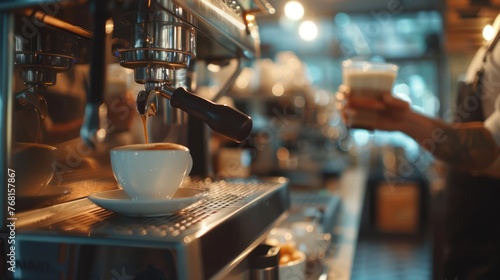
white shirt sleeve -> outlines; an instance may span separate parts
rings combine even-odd
[[[491,132],[498,146],[500,147],[500,95],[496,97],[495,105],[495,109],[493,113],[485,120],[484,124],[487,129]]]
[[[491,132],[496,142],[498,147],[500,147],[500,95],[496,97],[495,105],[495,109],[493,113],[485,120],[484,124],[486,128]],[[481,171],[480,174],[490,176],[496,178],[500,178],[500,156],[498,156],[494,162],[486,169]]]

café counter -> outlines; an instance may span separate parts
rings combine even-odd
[[[351,274],[354,263],[354,260],[358,238],[358,234],[360,226],[368,173],[365,167],[357,166],[346,170],[342,175],[339,180],[327,185],[328,191],[340,197],[341,202],[337,211],[332,234],[332,251],[330,256],[324,260],[324,277],[321,279],[340,280],[346,280],[351,279]]]
[[[351,280],[351,273],[353,268],[359,229],[361,222],[368,172],[364,166],[359,165],[345,169],[339,177],[327,181],[326,186],[320,190],[312,191],[308,191],[310,201],[312,196],[316,202],[316,206],[325,210],[322,224],[325,229],[325,233],[329,233],[331,236],[330,245],[326,255],[319,264],[309,271],[307,279]],[[292,191],[292,209],[298,205],[297,200],[297,190]],[[328,196],[335,206],[330,207],[325,205],[332,203],[323,203],[324,199],[319,202],[318,197],[325,198]],[[301,192],[301,196],[305,196],[308,193]],[[315,205],[312,201],[311,206]],[[334,212],[330,215],[327,213]]]

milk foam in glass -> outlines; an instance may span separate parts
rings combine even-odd
[[[343,84],[349,86],[351,90],[351,95],[359,97],[380,97],[384,94],[389,94],[392,90],[393,85],[397,75],[398,66],[393,64],[377,62],[346,60],[342,62],[343,76]],[[373,110],[358,111],[356,115],[351,117],[347,125],[354,128],[374,129],[378,116],[377,112]]]

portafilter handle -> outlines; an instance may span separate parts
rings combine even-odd
[[[48,107],[46,99],[42,95],[38,93],[36,87],[32,85],[28,85],[28,88],[16,93],[15,96],[18,105],[22,107],[29,105],[33,107],[37,115],[38,120],[38,124],[35,141],[33,142],[38,142],[40,137],[44,121],[48,114]]]
[[[251,118],[240,111],[223,104],[218,104],[193,94],[180,87],[174,91],[171,97],[171,105],[184,111],[205,122],[215,131],[238,143],[245,141],[251,133],[253,123]]]
[[[141,115],[145,115],[148,111],[150,104],[154,99],[150,94],[157,94],[166,98],[170,99],[170,103],[172,107],[178,108],[199,119],[207,123],[210,128],[220,134],[235,142],[240,143],[246,140],[250,134],[252,129],[253,123],[251,118],[240,111],[223,104],[218,104],[201,97],[193,94],[181,87],[176,89],[163,87],[159,90],[150,91],[147,95],[140,98],[141,94],[145,95],[145,92],[141,92],[137,100],[137,107],[138,111]],[[145,100],[149,104],[143,104]]]
[[[48,114],[48,108],[46,99],[40,94],[35,91],[34,87],[30,87],[27,89],[22,90],[14,95],[17,101],[20,106],[31,105],[35,110],[37,114],[40,125],[40,127]]]

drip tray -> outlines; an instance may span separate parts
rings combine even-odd
[[[128,217],[100,208],[87,199],[83,199],[19,214],[17,220],[16,252],[19,257],[16,279],[29,279],[34,276],[55,279],[63,275],[65,279],[112,279],[125,273],[133,279],[139,275],[153,275],[162,276],[166,279],[195,279],[222,278],[240,263],[251,250],[259,244],[272,227],[286,219],[290,205],[290,197],[287,179],[279,178],[222,180],[211,182],[193,182],[185,187],[205,189],[208,194],[201,200],[173,214],[160,217]]]

